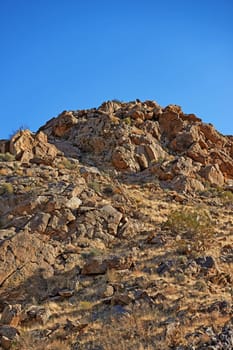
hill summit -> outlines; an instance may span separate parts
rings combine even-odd
[[[163,108],[153,101],[141,102],[137,100],[129,103],[123,103],[116,101],[109,101],[104,103],[97,109],[73,111],[65,111],[56,118],[50,119],[35,135],[26,130],[15,134],[10,141],[0,143],[1,152],[9,152],[22,162],[46,162],[51,164],[59,157],[63,156],[73,158],[85,163],[116,170],[118,173],[133,174],[140,180],[152,176],[157,178],[162,187],[183,191],[202,190],[207,182],[213,185],[221,186],[227,184],[233,180],[233,136],[224,136],[217,132],[211,124],[206,124],[193,114],[184,114],[180,106],[172,105]]]
[[[99,107],[86,110],[65,111],[50,120],[35,133],[28,130],[19,130],[8,140],[0,140],[0,348],[20,350],[65,349],[119,350],[130,349],[167,350],[171,349],[184,350],[220,349],[229,350],[233,348],[232,306],[233,260],[233,223],[232,214],[233,192],[233,136],[222,136],[211,124],[207,124],[193,114],[185,114],[178,105],[170,105],[163,108],[154,101],[134,101],[126,103],[115,100],[105,102]]]

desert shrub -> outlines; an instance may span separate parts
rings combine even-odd
[[[18,129],[12,130],[12,131],[10,135],[9,134],[9,139],[13,138],[16,134],[22,131],[29,130],[29,127],[26,125],[22,125],[17,128]]]
[[[175,237],[175,245],[176,249],[179,254],[186,254],[195,255],[200,252],[207,250],[212,240],[214,232],[214,226],[210,215],[207,209],[201,208],[193,207],[195,208],[183,208],[179,210],[172,211],[168,216],[167,220],[163,226],[163,228],[168,229]]]
[[[70,159],[65,158],[64,157],[60,163],[59,163],[58,167],[62,169],[74,170],[78,169],[78,167],[76,163],[69,160]]]
[[[8,195],[13,193],[14,191],[13,187],[11,183],[4,183],[0,185],[0,195],[8,194]]]
[[[123,119],[123,121],[125,124],[130,126],[131,124],[131,118],[129,117],[127,117]]]
[[[203,195],[207,197],[214,198],[216,197],[220,199],[223,204],[233,203],[233,192],[229,190],[219,187],[210,187],[200,193]]]
[[[15,160],[15,156],[11,154],[8,152],[6,153],[0,153],[0,162],[4,162],[13,161]]]
[[[203,280],[197,280],[195,284],[194,285],[194,289],[201,291],[203,291],[203,292],[207,290],[207,286],[205,281]]]
[[[233,200],[233,192],[232,192],[228,190],[224,190],[226,191],[221,191],[219,195],[222,201],[225,203],[231,202],[232,204]]]
[[[101,184],[99,182],[95,181],[92,181],[88,183],[89,187],[96,192],[101,192]]]

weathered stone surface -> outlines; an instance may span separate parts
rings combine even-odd
[[[77,123],[77,119],[73,116],[72,112],[64,111],[57,118],[53,118],[46,123],[46,124],[43,128],[46,132],[46,134],[55,136],[62,137],[66,136],[67,132]]]
[[[31,133],[29,130],[23,130],[16,133],[11,139],[9,148],[11,153],[15,155],[17,159],[27,163],[35,158],[35,162],[39,162],[40,160],[46,162],[52,162],[55,158],[59,152],[56,147],[52,144],[48,143],[47,137],[48,136],[41,131],[36,134]]]
[[[52,216],[48,213],[43,213],[43,212],[41,213],[36,213],[35,215],[30,221],[27,227],[32,231],[45,232],[50,218]]]
[[[104,261],[101,259],[94,258],[90,260],[89,260],[84,266],[82,270],[82,274],[85,275],[89,275],[102,274],[106,273],[107,269],[107,263],[104,259]]]
[[[177,112],[170,110],[165,110],[163,114],[160,115],[159,120],[160,128],[161,132],[168,140],[172,140],[177,134],[179,132],[184,128],[183,122],[180,118]]]
[[[0,324],[5,324],[13,327],[17,327],[20,321],[21,311],[21,306],[20,304],[17,304],[13,305],[7,305],[4,309],[0,320]]]
[[[49,308],[47,308],[39,306],[31,305],[24,315],[23,324],[38,324],[45,325],[51,315]]]
[[[128,269],[133,265],[134,261],[132,257],[130,256],[114,256],[107,258],[103,259],[99,258],[93,258],[88,261],[84,266],[82,270],[82,274],[86,275],[99,274],[105,274],[108,269],[112,269],[121,270]]]
[[[0,279],[1,291],[0,296],[5,296],[4,299],[10,303],[24,300],[28,298],[30,293],[33,293],[35,297],[42,295],[46,290],[46,285],[43,284],[43,278],[48,278],[54,273],[51,265],[54,263],[58,248],[50,243],[46,242],[46,236],[44,240],[42,236],[33,232],[33,234],[23,231],[16,234],[9,239],[4,240],[1,244],[0,249],[1,262],[0,265]],[[30,278],[32,278],[32,282],[30,282]]]
[[[121,220],[123,215],[118,211],[110,205],[106,205],[100,209],[100,213],[101,217],[105,220],[108,227],[108,232],[111,234],[116,235],[118,226]]]
[[[183,175],[177,175],[169,182],[167,182],[167,186],[170,188],[179,192],[185,192],[192,193],[198,191],[202,191],[204,190],[204,186],[200,181],[195,179],[196,178],[190,178]]]
[[[200,171],[200,175],[212,184],[219,186],[223,186],[224,182],[224,177],[222,173],[219,168],[218,164],[214,165],[211,165],[203,167]]]
[[[18,338],[19,332],[16,328],[8,325],[0,325],[0,344],[4,350],[6,350],[10,349],[12,345],[14,340]]]
[[[66,207],[72,210],[77,209],[79,208],[82,203],[82,201],[77,197],[73,197],[71,198],[67,201],[65,205],[66,205]]]

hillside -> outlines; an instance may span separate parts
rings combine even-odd
[[[91,350],[166,349],[187,350],[218,349],[229,350],[233,348],[232,286],[233,280],[233,136],[223,136],[210,124],[206,124],[194,114],[185,114],[178,105],[170,105],[163,108],[153,101],[136,101],[128,102],[110,101],[103,103],[100,107],[87,110],[67,111],[50,120],[35,133],[28,130],[20,130],[8,140],[0,140],[0,342],[2,349]]]

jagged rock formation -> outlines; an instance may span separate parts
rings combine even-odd
[[[233,234],[232,229],[233,137],[220,135],[212,125],[204,123],[193,114],[184,114],[179,106],[173,105],[163,108],[153,101],[136,101],[127,103],[112,101],[104,103],[97,109],[64,112],[49,121],[35,133],[25,130],[18,131],[10,140],[0,140],[0,314],[0,348],[9,349],[13,343],[16,349],[30,348],[32,344],[39,350],[43,339],[43,349],[50,348],[59,341],[68,349],[108,349],[110,343],[112,349],[134,348],[173,349],[200,349],[219,344],[226,350],[232,345],[232,292]],[[27,338],[19,333],[28,326]],[[137,335],[135,339],[130,338],[132,333]],[[68,317],[63,318],[64,309]]]
[[[114,167],[117,171],[126,172],[143,173],[142,177],[152,174],[156,176],[163,182],[163,186],[182,191],[188,190],[203,189],[203,185],[207,181],[214,185],[221,186],[229,180],[233,180],[233,145],[232,138],[218,133],[212,125],[204,123],[193,114],[184,114],[179,106],[173,105],[162,108],[154,101],[124,103],[109,101],[101,105],[98,109],[64,112],[57,117],[47,122],[45,126],[41,127],[39,132],[33,135],[28,131],[20,132],[13,137],[8,143],[2,144],[1,148],[8,151],[24,162],[29,161],[38,163],[43,162],[51,163],[62,152],[67,156],[85,160],[86,157],[96,165],[101,164],[106,167]]]

